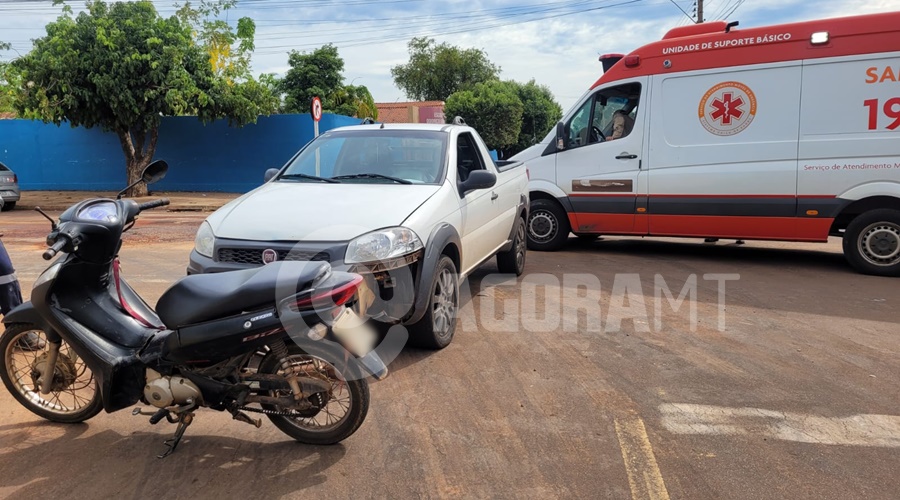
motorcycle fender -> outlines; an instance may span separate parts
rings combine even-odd
[[[8,315],[3,316],[3,323],[8,326],[14,324],[33,324],[40,328],[45,334],[48,340],[53,343],[59,343],[61,338],[52,327],[49,323],[45,321],[35,308],[31,301],[27,301],[14,308]]]

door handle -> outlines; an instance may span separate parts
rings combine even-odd
[[[496,192],[492,192],[491,199],[492,201],[497,199],[499,196]]]
[[[638,156],[635,154],[622,153],[614,158],[622,160],[629,159],[636,159]]]

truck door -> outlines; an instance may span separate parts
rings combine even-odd
[[[509,232],[509,226],[503,231],[498,231],[497,227],[501,220],[502,211],[497,201],[499,197],[496,187],[489,189],[474,190],[466,193],[460,201],[462,220],[461,236],[463,247],[461,273],[465,273],[478,264],[504,242]],[[456,160],[457,182],[465,181],[473,170],[486,170],[484,158],[472,133],[464,132],[457,136]]]
[[[557,183],[568,195],[572,208],[571,221],[573,233],[635,234],[644,232],[635,225],[638,196],[647,196],[646,181],[641,177],[644,134],[643,126],[646,106],[642,102],[646,86],[646,77],[601,88],[589,97],[565,124],[566,148],[556,155],[557,167]]]

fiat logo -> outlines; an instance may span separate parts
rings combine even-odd
[[[271,249],[265,249],[262,253],[262,260],[263,264],[269,264],[278,260],[278,254],[275,250]]]

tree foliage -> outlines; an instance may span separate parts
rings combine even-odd
[[[242,59],[214,70],[204,32],[206,15],[201,11],[191,18],[183,8],[179,15],[163,19],[149,0],[108,4],[101,0],[93,0],[87,4],[87,10],[73,17],[71,9],[66,8],[60,17],[46,26],[46,35],[34,41],[33,50],[13,63],[22,79],[15,106],[21,116],[59,125],[64,121],[74,127],[99,128],[117,133],[126,159],[129,183],[137,181],[141,171],[151,160],[155,151],[161,116],[194,115],[205,122],[225,117],[234,125],[244,125],[273,110],[276,100],[267,87],[249,76]],[[142,185],[128,193],[133,196],[146,194],[146,187]],[[247,43],[235,34],[240,53]],[[190,20],[201,21],[200,29],[191,24]],[[214,24],[213,31],[222,27]]]
[[[189,1],[178,9],[177,14],[183,22],[193,27],[193,34],[197,42],[207,50],[214,73],[229,82],[246,80],[251,77],[250,70],[251,55],[255,47],[255,23],[250,17],[240,17],[234,30],[227,21],[220,18],[220,14],[237,5],[237,0],[200,0],[195,8]]]
[[[410,99],[425,101],[445,101],[453,94],[459,91],[472,89],[475,84],[497,79],[501,69],[489,61],[485,52],[474,48],[464,49],[444,43],[438,44],[431,38],[413,38],[408,44],[410,58],[407,64],[395,66],[390,70],[395,83]]]
[[[515,88],[517,94],[523,105],[523,114],[520,132],[516,143],[503,149],[502,153],[505,159],[539,142],[556,124],[562,117],[562,108],[555,100],[553,95],[549,88],[543,85],[537,85],[533,79],[527,83],[510,82]]]
[[[342,115],[377,119],[377,109],[372,95],[365,86],[344,85],[343,80],[344,61],[340,56],[336,47],[328,44],[309,53],[294,51],[289,52],[289,69],[279,84],[279,89],[284,95],[284,110],[288,113],[308,113],[312,98],[318,96],[322,102],[323,111]]]
[[[494,80],[475,84],[472,90],[465,90],[452,94],[445,102],[444,113],[450,121],[456,116],[462,117],[468,125],[476,129],[489,148],[500,150],[511,146],[517,143],[522,125],[523,104],[517,94],[517,89],[515,83]]]
[[[0,113],[5,113],[14,112],[14,108],[13,104],[15,100],[16,90],[18,82],[17,75],[14,71],[14,69],[10,63],[6,61],[0,61]],[[12,46],[8,43],[0,42],[0,52],[10,50]]]

